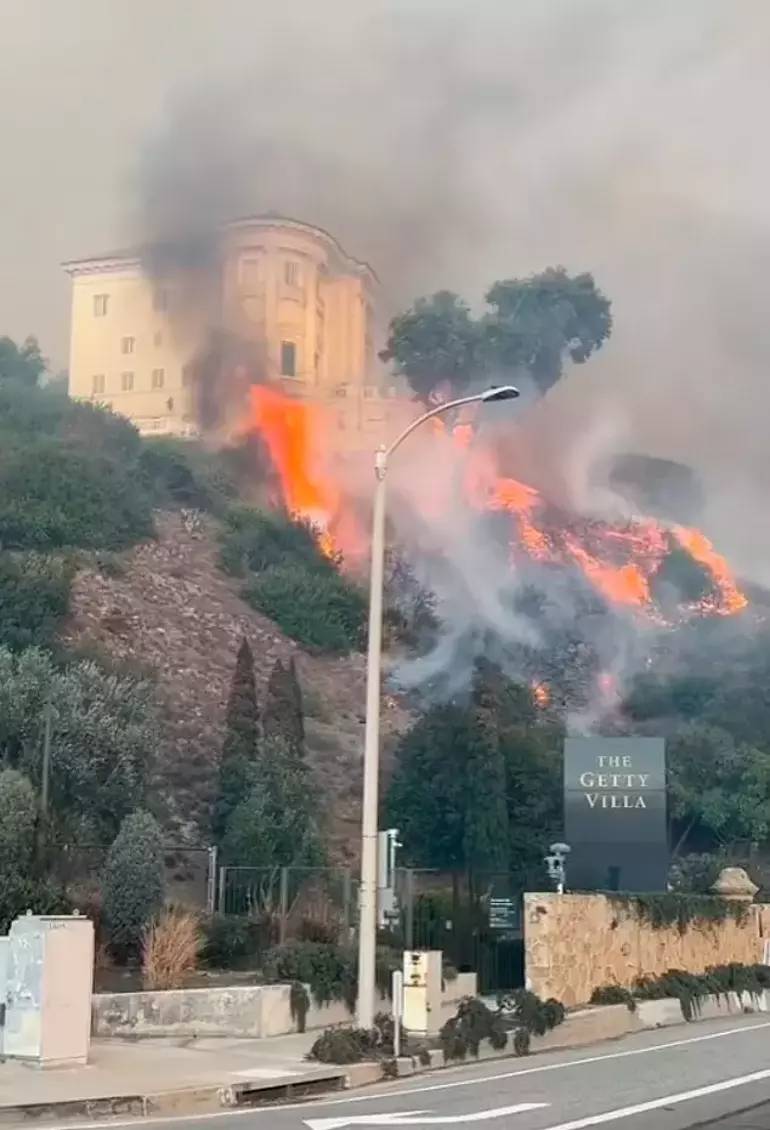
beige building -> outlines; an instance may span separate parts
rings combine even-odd
[[[254,346],[254,356],[259,358],[259,379],[279,383],[293,395],[320,400],[332,407],[342,448],[367,446],[405,414],[405,405],[394,389],[384,384],[375,353],[375,326],[378,280],[370,267],[348,255],[327,231],[273,214],[235,221],[223,227],[216,268],[202,280],[181,272],[164,273],[162,283],[149,277],[136,253],[120,253],[64,263],[73,281],[69,386],[72,397],[103,403],[132,420],[142,433],[193,436],[200,432],[195,361],[214,327]]]

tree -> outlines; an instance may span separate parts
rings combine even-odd
[[[245,636],[241,641],[237,655],[226,709],[225,732],[219,771],[218,793],[212,823],[213,829],[217,842],[221,842],[231,813],[243,799],[249,786],[251,766],[256,758],[259,735],[259,709],[257,700],[253,653]]]
[[[737,840],[763,841],[770,830],[770,752],[746,744],[736,745],[731,736],[720,728],[692,722],[677,730],[667,743],[668,777],[670,816],[677,824],[678,839],[674,847],[675,854],[691,833],[697,826],[709,833],[717,843],[725,845]]]
[[[387,345],[380,355],[383,361],[394,361],[397,371],[407,376],[413,388],[423,400],[427,400],[436,387],[445,383],[456,393],[461,393],[468,385],[478,368],[480,343],[480,327],[471,316],[469,308],[457,295],[447,291],[439,291],[430,298],[420,298],[411,309],[392,319]]]
[[[265,738],[281,737],[301,755],[304,750],[305,739],[303,705],[301,688],[297,677],[295,660],[293,655],[285,667],[279,658],[274,666],[268,682],[263,724]]]
[[[566,358],[577,364],[585,362],[609,337],[612,324],[610,304],[587,272],[572,277],[560,266],[526,278],[497,281],[486,294],[488,311],[474,321],[467,306],[455,295],[445,291],[417,301],[411,309],[393,319],[383,360],[394,362],[396,371],[406,376],[417,394],[426,401],[443,388],[458,396],[472,383],[501,376],[510,379],[527,372],[542,395],[560,379]]]
[[[68,611],[73,568],[68,562],[52,557],[33,554],[22,555],[0,552],[0,643],[16,650],[32,645],[49,646],[61,621]]]
[[[153,687],[146,679],[105,670],[92,660],[79,660],[58,668],[49,654],[33,647],[15,654],[0,647],[0,753],[6,765],[23,771],[38,790],[41,786],[45,711],[50,709],[52,736],[49,773],[50,798],[49,817],[51,834],[56,842],[105,842],[113,839],[123,818],[144,802],[147,772],[151,754],[157,744],[157,725]]]
[[[463,847],[466,865],[471,872],[508,870],[510,849],[505,764],[501,742],[500,693],[503,683],[500,670],[487,663],[479,663],[476,670],[471,703],[471,720],[468,747]]]
[[[312,867],[322,864],[323,856],[317,822],[318,804],[317,790],[297,749],[281,735],[263,738],[259,756],[249,767],[248,789],[230,814],[224,835],[222,857],[225,863],[263,869],[268,873],[267,882],[272,887],[276,870],[282,867]]]
[[[404,847],[404,859],[412,866],[460,870],[465,868],[464,842],[466,797],[465,787],[470,721],[466,707],[452,702],[432,706],[401,739],[395,752],[395,766],[386,800],[387,823],[398,828]]]
[[[0,337],[0,382],[14,382],[30,387],[38,385],[41,377],[46,369],[46,362],[41,353],[36,338],[28,336],[19,348],[9,337]]]
[[[63,909],[61,895],[53,883],[35,874],[35,835],[38,816],[38,804],[32,784],[23,774],[11,769],[0,771],[0,929],[6,935],[13,919],[29,910],[38,913],[53,913]]]
[[[162,907],[164,894],[164,865],[161,832],[156,820],[146,811],[137,811],[126,817],[107,857],[102,888],[104,915],[111,948],[118,957],[124,960],[139,953],[144,930],[157,915]]]

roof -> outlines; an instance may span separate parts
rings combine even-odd
[[[224,231],[255,226],[293,228],[310,233],[324,242],[340,262],[357,273],[368,273],[376,283],[380,280],[371,265],[348,254],[334,236],[322,227],[276,212],[270,211],[227,221],[222,227]],[[64,270],[71,275],[86,273],[90,270],[118,270],[129,265],[138,266],[153,245],[144,244],[65,261],[61,264]]]

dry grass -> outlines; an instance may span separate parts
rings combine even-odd
[[[142,974],[144,987],[151,990],[165,990],[183,987],[186,976],[196,971],[203,942],[198,915],[183,909],[172,908],[163,911],[160,916],[146,931],[143,944]]]

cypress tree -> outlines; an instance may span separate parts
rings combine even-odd
[[[282,738],[300,759],[304,754],[304,720],[302,694],[296,671],[295,662],[293,656],[285,667],[279,658],[269,677],[264,715],[264,728],[265,738]]]
[[[217,842],[221,842],[231,812],[242,801],[250,786],[250,768],[256,758],[259,738],[259,710],[257,701],[253,654],[248,642],[244,636],[239,647],[227,705],[224,741],[220,763],[218,793],[212,822],[213,830]]]
[[[490,871],[507,871],[509,864],[510,835],[509,830],[505,755],[502,747],[498,711],[500,690],[503,683],[501,672],[491,664],[479,663],[475,674],[471,705],[472,714],[468,744],[464,838],[464,855],[469,872]]]

